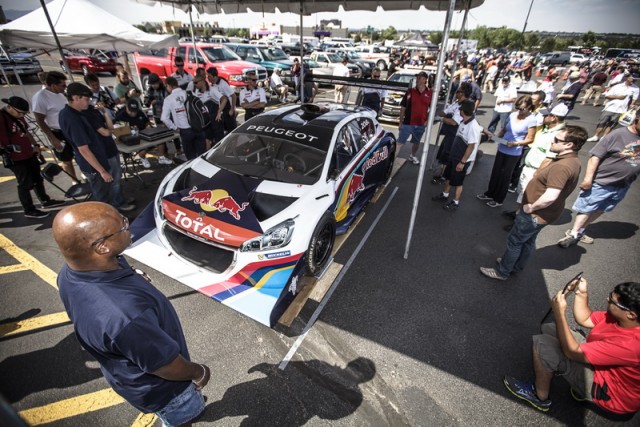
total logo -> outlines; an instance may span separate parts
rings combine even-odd
[[[248,202],[245,202],[240,205],[229,195],[227,191],[221,189],[209,190],[199,190],[194,186],[190,191],[188,195],[182,198],[181,201],[193,201],[194,204],[199,204],[202,210],[209,212],[218,211],[222,213],[228,212],[235,220],[241,220],[240,212],[244,211],[249,204]]]

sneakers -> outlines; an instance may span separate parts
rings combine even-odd
[[[508,190],[509,193],[515,193],[517,189],[517,186],[509,185]]]
[[[51,208],[61,206],[65,204],[65,201],[58,200],[52,199],[50,199],[46,201],[41,203],[41,207],[44,208]]]
[[[503,281],[507,279],[509,277],[502,276],[496,269],[487,267],[480,267],[480,272],[487,277],[498,280],[502,280]]]
[[[499,207],[503,205],[502,203],[499,203],[493,200],[492,200],[488,202],[487,201],[486,205],[492,208],[494,208]]]
[[[408,159],[410,161],[415,165],[419,165],[420,163],[420,161],[416,156],[410,155]]]
[[[124,212],[128,212],[132,211],[137,208],[136,207],[134,204],[124,204],[119,207],[118,208],[119,211]]]
[[[478,194],[476,197],[480,200],[492,200],[492,198],[487,196],[485,193],[481,193],[483,194]]]
[[[596,142],[600,139],[599,138],[598,136],[594,136],[589,138],[585,141],[590,142]]]
[[[33,210],[26,212],[25,212],[24,216],[28,218],[44,218],[49,216],[51,214],[48,212],[44,212],[37,209],[33,209]]]
[[[444,210],[450,211],[454,211],[458,209],[459,205],[457,202],[456,204],[453,200],[448,203],[442,206]]]
[[[151,164],[148,159],[144,158],[140,158],[138,159],[142,165],[145,169],[149,169],[151,166]]]
[[[580,402],[588,401],[590,400],[585,397],[581,397],[579,393],[572,388],[570,389],[570,393],[572,397],[575,401]]]
[[[158,163],[164,165],[172,165],[173,163],[173,161],[164,156],[160,156],[158,159]]]
[[[584,234],[578,236],[578,240],[571,235],[571,230],[565,230],[565,237],[558,241],[558,245],[562,247],[568,247],[574,244],[578,241],[582,243],[589,244],[593,244],[594,240],[593,238]]]
[[[176,159],[183,162],[186,162],[187,160],[186,156],[182,153],[178,154],[179,155],[174,156],[174,160],[176,160]]]
[[[546,413],[550,408],[552,403],[549,399],[544,401],[538,398],[535,392],[535,388],[533,384],[527,382],[519,381],[512,377],[505,376],[503,380],[505,386],[511,393],[517,397],[530,403],[533,407]]]
[[[443,193],[439,193],[438,195],[432,197],[431,200],[433,201],[440,202],[444,202],[448,200],[448,196],[444,196],[444,194]]]
[[[431,181],[431,183],[436,185],[445,183],[447,179],[441,176],[434,176]]]

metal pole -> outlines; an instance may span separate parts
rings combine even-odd
[[[456,51],[454,56],[452,68],[450,72],[452,77],[456,70],[460,51],[461,44],[463,37],[464,29],[466,28],[466,24],[469,11],[471,3],[471,0],[469,0],[467,4],[465,11],[461,28],[458,40]],[[451,78],[449,83],[445,100],[445,103],[447,103],[449,99],[453,83],[453,78]]]
[[[62,49],[62,47],[59,40],[53,24],[50,17],[47,9],[44,0],[40,0],[41,5],[50,27],[60,54],[65,70],[69,78],[70,82],[74,82],[73,76],[70,70]]]
[[[300,91],[299,95],[301,103],[305,103],[304,94],[304,66],[303,57],[304,53],[303,30],[303,13],[304,9],[302,0],[300,0],[300,11],[299,9],[300,15],[300,76],[299,85],[300,83],[299,91]]]
[[[190,30],[190,32],[192,40],[194,53],[194,57],[196,64],[196,68],[198,68],[198,61],[196,43],[195,39],[193,22],[192,17],[192,6],[190,3],[189,8]],[[184,58],[185,63],[188,62],[188,58]],[[195,75],[195,71],[194,69],[194,73]]]
[[[449,8],[447,12],[442,44],[442,48],[439,55],[436,77],[427,124],[426,137],[423,147],[419,173],[414,198],[404,255],[404,259],[408,259],[410,245],[419,203],[421,189],[424,177],[428,155],[429,143],[433,127],[439,92],[446,53],[446,47],[448,40],[452,19],[455,8],[456,0],[450,0]]]
[[[528,22],[528,21],[530,14],[534,1],[535,0],[531,0],[530,6],[527,14],[523,28],[522,33],[524,35]]]

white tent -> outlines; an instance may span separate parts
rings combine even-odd
[[[62,46],[69,49],[76,48],[92,48],[105,50],[126,51],[130,52],[147,49],[157,49],[168,46],[175,46],[179,43],[176,35],[166,35],[148,34],[134,27],[121,19],[110,14],[87,0],[55,0],[45,6]],[[56,41],[49,24],[43,8],[40,8],[16,20],[4,25],[0,25],[0,40],[3,44],[14,47],[24,47],[50,49],[58,48]]]

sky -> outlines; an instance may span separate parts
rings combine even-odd
[[[611,32],[640,34],[640,0],[534,0],[526,31],[579,32],[593,31],[597,33]],[[304,26],[314,26],[324,19],[341,19],[343,27],[359,29],[370,25],[379,30],[392,26],[399,30],[415,29],[436,31],[443,28],[445,17],[445,12],[419,11],[409,11],[385,12],[379,9],[375,12],[354,12],[320,13],[304,18]],[[519,30],[523,28],[528,9],[532,0],[485,0],[483,5],[470,11],[467,26],[469,30],[478,26],[497,27],[505,26]],[[146,6],[131,0],[90,0],[110,13],[133,24],[149,21],[176,20],[188,22],[188,15],[167,5]],[[194,15],[194,21],[217,22],[219,26],[247,28],[264,24],[299,25],[299,17],[294,14],[279,14],[246,13],[225,15]],[[34,9],[41,6],[39,0],[1,0],[4,10],[15,10]],[[463,18],[462,13],[456,13],[453,19],[453,28],[460,28]]]

